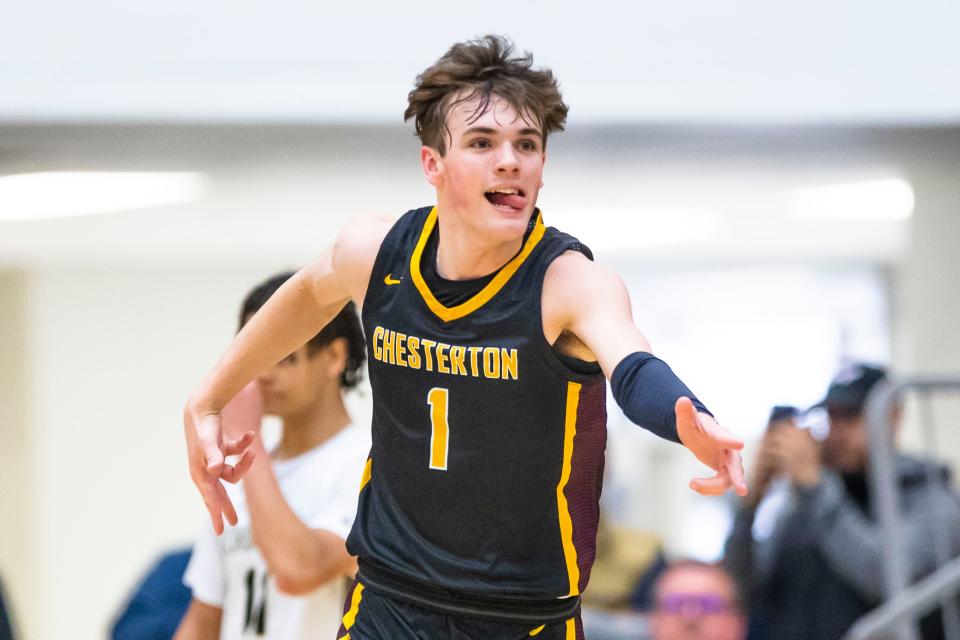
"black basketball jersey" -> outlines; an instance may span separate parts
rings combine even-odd
[[[435,206],[406,213],[387,234],[376,258],[362,310],[373,396],[372,449],[363,478],[356,521],[348,539],[349,552],[407,579],[457,593],[525,598],[559,598],[578,595],[586,585],[593,562],[606,437],[605,380],[598,366],[578,372],[548,344],[542,330],[541,297],[544,274],[552,261],[567,250],[577,250],[592,258],[591,251],[569,235],[545,226],[536,211],[521,250],[470,300],[449,308],[437,300],[423,277],[420,264],[427,241],[438,220]]]

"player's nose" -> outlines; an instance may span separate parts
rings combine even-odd
[[[509,142],[505,142],[498,149],[496,160],[496,170],[501,173],[519,170],[519,164],[515,149]]]

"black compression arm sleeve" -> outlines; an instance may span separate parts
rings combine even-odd
[[[638,351],[627,356],[616,366],[610,379],[613,395],[619,406],[630,420],[664,439],[679,443],[676,424],[675,403],[682,396],[689,397],[697,411],[713,415],[693,394],[664,361],[647,352]]]

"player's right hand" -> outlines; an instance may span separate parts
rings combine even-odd
[[[220,536],[224,529],[224,518],[232,526],[237,524],[237,515],[221,480],[234,483],[240,480],[253,462],[253,451],[249,449],[254,440],[254,433],[250,430],[235,440],[224,439],[220,413],[198,413],[189,402],[184,411],[184,429],[188,452],[188,460],[191,478],[200,492],[210,516],[215,533]],[[225,457],[231,455],[242,455],[236,465],[226,464]]]
[[[742,441],[734,436],[707,413],[698,413],[689,398],[681,397],[676,401],[675,410],[678,435],[681,441],[697,458],[716,472],[713,477],[692,479],[690,488],[703,495],[721,495],[729,488],[733,488],[739,496],[748,496],[748,489],[743,477],[743,469],[740,452],[744,445]]]

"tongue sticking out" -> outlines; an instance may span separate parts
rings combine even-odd
[[[507,194],[494,192],[486,194],[489,201],[495,205],[506,206],[516,209],[522,209],[526,203],[526,197],[519,195]]]

